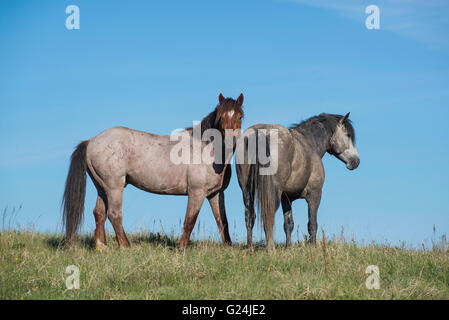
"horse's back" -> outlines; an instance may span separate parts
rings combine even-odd
[[[165,136],[156,135],[145,132],[132,129],[125,127],[112,127],[100,133],[96,136],[90,139],[87,150],[87,155],[93,159],[101,155],[116,158],[115,160],[125,160],[132,156],[136,151],[136,147],[147,148],[152,145],[164,143],[168,144],[169,138]]]
[[[96,167],[102,164],[106,164],[111,167],[112,166],[117,170],[124,168],[124,164],[128,155],[131,142],[131,129],[124,127],[114,127],[103,131],[89,140],[86,153],[88,163],[92,163]]]

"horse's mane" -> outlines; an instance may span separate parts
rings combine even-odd
[[[209,129],[219,129],[219,119],[223,113],[239,108],[242,109],[238,105],[237,101],[231,98],[226,98],[222,104],[218,104],[215,109],[202,119],[201,124],[200,122],[201,128],[201,137],[205,131]],[[194,129],[191,127],[189,127],[184,130],[191,131]]]
[[[217,108],[213,111],[209,113],[206,117],[204,117],[200,123],[201,127],[201,137],[205,131],[209,129],[216,128],[217,128],[215,122],[217,115],[217,111],[218,105]],[[190,131],[194,130],[193,129],[193,127],[187,127],[189,128],[185,128],[185,130]]]
[[[322,128],[331,136],[334,132],[338,123],[343,117],[342,115],[322,113],[320,114],[309,118],[299,123],[291,125],[289,129],[298,131],[306,136],[312,134],[313,136],[322,135]],[[355,132],[351,120],[347,119],[344,123],[345,128],[349,136],[355,144]]]

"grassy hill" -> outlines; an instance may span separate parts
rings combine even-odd
[[[301,243],[287,249],[279,245],[274,252],[269,252],[262,246],[257,246],[252,250],[241,244],[225,247],[218,243],[210,241],[193,242],[186,251],[178,249],[177,239],[152,233],[129,235],[132,247],[123,250],[119,249],[112,235],[108,235],[108,248],[101,250],[96,249],[92,236],[82,236],[75,248],[68,250],[61,246],[62,236],[27,232],[9,231],[0,233],[0,299],[7,299],[449,299],[449,254],[447,249],[419,250],[374,245],[362,246],[337,240],[329,241],[324,245],[322,241],[315,247]],[[80,288],[76,290],[67,290],[65,269],[70,265],[76,265],[80,271]],[[365,283],[369,275],[365,272],[368,265],[378,265],[381,289],[367,289]]]

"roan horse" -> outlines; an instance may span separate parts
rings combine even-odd
[[[252,163],[238,160],[236,166],[239,183],[243,193],[248,246],[252,246],[252,231],[256,216],[254,203],[256,200],[258,215],[262,219],[268,248],[274,247],[273,235],[274,217],[276,211],[281,203],[284,216],[284,230],[286,234],[286,246],[291,246],[291,234],[294,224],[292,215],[291,202],[304,197],[308,204],[308,221],[309,242],[316,243],[317,221],[317,211],[321,200],[322,188],[325,176],[322,161],[323,156],[327,152],[344,162],[349,170],[357,169],[360,161],[358,152],[355,146],[355,134],[351,122],[348,118],[349,113],[344,116],[324,113],[317,116],[312,117],[288,129],[280,125],[257,124],[247,129],[241,142],[248,140],[248,132],[257,136],[253,139],[261,139],[260,129],[265,129],[265,133],[272,129],[277,130],[278,137],[277,154],[274,154],[270,147],[269,133],[265,135],[266,147],[265,151],[271,161],[277,161],[277,169],[275,173],[270,175],[262,175],[258,173],[262,167],[259,160]],[[248,155],[248,145],[246,141],[243,147],[246,158]]]
[[[186,248],[198,215],[205,198],[209,200],[223,243],[231,244],[224,203],[224,191],[228,186],[231,175],[230,161],[235,149],[235,142],[229,155],[223,155],[221,160],[213,154],[222,154],[220,150],[215,150],[213,142],[201,141],[204,131],[215,128],[223,142],[227,137],[233,140],[240,134],[241,126],[243,97],[242,93],[237,100],[225,98],[220,94],[218,107],[201,121],[201,138],[194,137],[195,127],[186,129],[182,132],[189,137],[187,148],[189,152],[188,161],[197,153],[207,152],[216,161],[195,163],[191,161],[176,164],[171,161],[173,152],[177,145],[169,135],[158,135],[122,127],[109,128],[96,136],[79,144],[72,155],[63,198],[63,220],[66,230],[66,245],[71,246],[75,239],[83,218],[86,178],[86,172],[89,174],[98,192],[94,214],[96,225],[94,236],[98,249],[106,245],[104,224],[107,216],[113,226],[119,246],[129,247],[129,242],[125,234],[122,223],[122,205],[123,191],[127,184],[131,184],[145,191],[159,194],[180,195],[188,195],[188,202],[182,235],[180,239],[180,248]],[[195,151],[195,138],[201,149]]]

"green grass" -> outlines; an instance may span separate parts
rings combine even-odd
[[[129,235],[132,245],[129,249],[119,249],[113,236],[108,235],[108,247],[102,251],[96,250],[92,236],[83,236],[75,247],[69,250],[60,246],[63,236],[27,232],[9,231],[0,233],[0,299],[7,299],[449,299],[449,255],[447,249],[419,251],[378,245],[358,246],[338,240],[329,241],[324,249],[321,242],[315,247],[299,243],[288,249],[278,246],[274,252],[269,252],[262,246],[257,246],[252,251],[242,244],[226,247],[214,241],[195,241],[185,251],[177,248],[178,239],[152,234]],[[368,290],[364,284],[368,276],[365,272],[367,265],[378,265],[380,272],[380,289]],[[80,290],[67,290],[65,282],[68,275],[65,271],[68,265],[76,265],[80,270]]]

